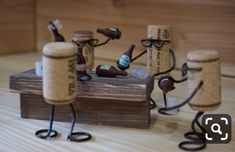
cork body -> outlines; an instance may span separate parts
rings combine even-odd
[[[77,94],[76,85],[77,87],[76,68],[76,48],[73,44],[64,42],[52,42],[54,43],[49,43],[44,46],[43,51],[43,96],[48,103],[56,105],[72,103],[75,99]]]
[[[218,108],[221,102],[221,90],[220,69],[220,61],[219,54],[215,51],[209,51],[203,50],[205,51],[197,51],[188,53],[187,58],[187,64],[189,68],[202,68],[202,70],[200,71],[195,71],[189,70],[188,73],[188,85],[189,93],[190,93],[194,90],[201,80],[203,81],[203,84],[200,90],[196,94],[190,102],[189,104],[190,106],[193,110],[202,111],[209,111],[214,110]]]
[[[90,69],[94,68],[94,47],[88,43],[84,43],[86,44],[82,47],[83,54],[85,58],[86,62],[86,69]],[[77,42],[81,42],[88,41],[93,39],[93,32],[89,31],[77,31],[73,33],[73,41]]]
[[[161,72],[168,70],[171,66],[171,56],[169,51],[171,47],[171,44],[169,43],[165,43],[162,47],[158,49],[158,48],[154,46],[154,43],[151,47],[147,47],[147,70],[152,74],[158,73]],[[147,30],[147,38],[150,39],[154,39],[165,40],[170,41],[169,26],[165,25],[148,25]],[[169,73],[168,73],[164,75],[169,75]],[[163,76],[162,74],[161,76]]]

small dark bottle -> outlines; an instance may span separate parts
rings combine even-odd
[[[103,64],[98,66],[97,66],[96,70],[96,74],[101,77],[116,77],[117,75],[126,76],[127,76],[127,72],[125,71],[121,71],[117,70],[114,66]]]
[[[64,39],[63,35],[61,35],[58,31],[58,29],[62,28],[62,25],[59,20],[55,20],[53,21],[49,21],[48,27],[49,31],[51,31],[53,35],[54,39],[54,42],[65,42],[65,37]]]
[[[78,79],[80,81],[87,81],[91,79],[91,76],[87,74],[86,68],[86,64],[85,57],[83,55],[82,48],[80,47],[77,48],[78,54],[77,59],[77,63],[76,67]]]
[[[106,36],[107,37],[114,39],[120,39],[121,35],[121,31],[117,28],[108,28],[102,29],[98,28],[97,31],[97,32],[102,34]]]
[[[129,64],[130,64],[132,58],[132,54],[135,47],[134,43],[133,45],[132,43],[128,50],[124,53],[123,54],[117,62],[117,65],[119,69],[124,71],[125,70],[129,68]]]

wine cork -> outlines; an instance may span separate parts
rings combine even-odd
[[[94,68],[94,47],[87,43],[83,46],[82,50],[85,58],[86,64],[86,69],[92,70],[90,69]],[[73,33],[73,41],[77,42],[81,42],[91,40],[93,39],[93,32],[89,31],[77,31]]]
[[[54,104],[54,105],[67,104],[72,103],[75,99],[77,94],[77,90],[76,65],[76,60],[77,56],[76,52],[76,48],[72,43],[60,42],[53,42],[45,45],[43,49],[43,95],[47,103]]]
[[[171,68],[171,56],[170,51],[169,51],[171,47],[171,43],[166,43],[159,49],[153,45],[151,47],[147,47],[147,70],[152,74],[153,74],[165,71]],[[150,39],[154,39],[165,40],[170,41],[171,40],[169,32],[169,26],[167,25],[148,25],[147,30],[147,38]],[[168,73],[164,76],[169,75],[169,73]],[[159,75],[158,79],[160,77]],[[163,76],[165,75],[160,75]]]
[[[197,51],[188,53],[187,58],[187,64],[189,68],[202,68],[202,71],[188,70],[188,85],[189,93],[191,94],[195,89],[201,80],[202,82],[203,80],[203,84],[201,88],[192,99],[189,104],[190,106],[193,110],[202,111],[209,111],[214,110],[218,108],[221,102],[221,90],[220,69],[220,61],[219,54],[215,51],[210,51],[205,50],[201,51]]]

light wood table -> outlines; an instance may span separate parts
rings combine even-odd
[[[9,92],[8,82],[9,75],[24,71],[33,68],[36,60],[40,59],[40,55],[35,53],[29,53],[27,54],[23,54],[4,56],[0,57],[0,128],[0,152],[37,152],[54,151],[58,152],[83,151],[107,152],[114,151],[142,152],[161,151],[181,151],[178,147],[179,142],[187,140],[183,136],[184,133],[190,130],[191,121],[196,113],[196,111],[191,110],[188,105],[182,108],[179,114],[171,116],[159,115],[156,109],[152,110],[151,115],[151,125],[149,129],[136,129],[105,126],[81,124],[76,124],[75,131],[85,131],[90,133],[94,136],[91,141],[80,143],[69,142],[66,138],[70,128],[70,123],[58,122],[54,122],[54,128],[62,135],[55,140],[46,140],[38,139],[34,134],[36,130],[48,127],[49,123],[45,121],[26,119],[22,119],[20,116],[20,101],[18,93]],[[222,104],[218,110],[211,112],[212,113],[225,113],[231,116],[234,124],[235,122],[235,80],[228,78],[222,78]],[[220,151],[229,152],[235,151],[235,143],[233,139],[229,144],[214,144],[208,145],[205,151],[222,152]],[[175,97],[181,101],[187,96],[187,83],[176,85],[176,88],[169,96]],[[155,89],[152,96],[156,99],[158,104],[162,106],[162,96],[159,90]],[[110,63],[110,61],[105,61],[97,58],[96,64],[103,63]],[[232,138],[235,139],[235,125],[232,127],[233,132]],[[174,75],[179,78],[179,72],[173,72]]]

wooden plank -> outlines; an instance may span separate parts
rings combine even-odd
[[[78,123],[94,124],[105,125],[109,125],[125,127],[140,128],[148,128],[150,124],[150,115],[149,102],[128,102],[121,100],[96,99],[83,98],[78,97],[74,103],[73,103],[75,108],[77,120]],[[49,120],[49,106],[43,98],[42,94],[40,95],[22,93],[20,94],[21,106],[21,118],[27,118],[45,120]],[[70,122],[72,118],[71,117],[71,111],[69,106],[64,105],[62,106],[56,106],[55,113],[55,120],[57,121]]]
[[[142,102],[146,100],[150,95],[153,89],[154,81],[152,77],[147,78],[149,79],[144,80],[140,80],[130,76],[125,77],[109,78],[99,77],[93,72],[90,73],[92,77],[91,81],[85,82],[78,81],[78,95],[79,97],[88,98],[88,97],[93,99],[93,98],[116,100],[135,101]],[[42,77],[37,77],[34,70],[30,70],[25,72],[20,73],[10,76],[10,89],[25,93],[40,94],[42,94]]]
[[[3,54],[16,53],[30,51],[34,51],[35,49],[35,37],[36,39],[35,30],[35,1],[33,0],[10,0],[12,1],[7,0],[1,0],[0,11],[1,16],[0,25],[1,23],[0,30],[1,35],[0,40],[0,55]]]
[[[173,49],[176,53],[178,66],[180,66],[185,60],[187,52],[191,50],[208,49],[217,50],[221,55],[222,65],[226,67],[233,67],[235,63],[235,54],[233,53],[235,49],[234,40],[235,42],[235,2],[231,1],[217,0],[218,1],[204,0],[197,0],[199,1],[190,0],[186,1],[182,0],[168,0],[164,1],[160,0],[121,0],[121,6],[117,6],[110,0],[97,1],[95,0],[83,0],[79,1],[73,0],[59,0],[57,1],[37,0],[37,31],[38,49],[40,50],[43,44],[50,41],[50,34],[46,27],[48,20],[55,18],[57,18],[61,20],[64,26],[62,32],[69,42],[71,39],[71,35],[74,30],[86,29],[94,31],[98,27],[119,27],[122,31],[122,36],[120,40],[111,42],[109,45],[105,46],[110,51],[102,52],[104,47],[97,48],[94,56],[114,60],[128,47],[130,43],[134,43],[138,46],[136,50],[144,50],[140,43],[140,39],[147,37],[147,24],[166,24],[171,25],[171,29]],[[96,38],[104,39],[101,35],[95,34]],[[145,59],[141,59],[139,62],[145,63]]]
[[[93,72],[91,72],[92,80],[85,82],[78,81],[77,98],[74,104],[77,115],[78,122],[82,123],[97,124],[121,126],[125,127],[144,128],[149,127],[150,121],[150,107],[149,109],[150,95],[154,88],[154,80],[152,76],[145,80],[140,80],[130,76],[123,77],[109,78],[99,77]],[[10,76],[9,88],[20,92],[21,113],[21,117],[25,118],[42,119],[48,119],[49,106],[45,101],[42,94],[42,77],[36,76],[34,70],[27,71]],[[71,112],[67,106],[58,106],[55,119],[59,121],[69,121],[70,119]]]

